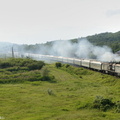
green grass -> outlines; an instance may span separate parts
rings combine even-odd
[[[7,120],[119,120],[120,118],[120,113],[117,113],[115,107],[106,111],[106,112],[100,111],[102,110],[92,108],[93,103],[97,95],[98,96],[102,96],[105,98],[111,99],[113,102],[120,101],[120,78],[115,77],[82,68],[78,68],[71,66],[70,66],[66,68],[66,64],[59,68],[56,68],[54,64],[48,64],[46,66],[49,71],[49,75],[54,76],[56,82],[43,81],[39,80],[35,81],[32,82],[28,80],[28,81],[21,83],[10,83],[0,84],[0,116],[4,117]],[[21,73],[21,78],[25,73],[26,75],[30,72],[31,76],[33,76],[36,70],[34,71],[24,72]],[[4,72],[0,72],[0,76],[1,75],[7,70],[3,69],[2,69]],[[38,71],[41,75],[41,70],[37,70]],[[17,74],[19,74],[18,71]],[[13,74],[16,75],[16,73]]]

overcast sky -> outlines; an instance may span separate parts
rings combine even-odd
[[[0,41],[4,41],[21,44],[28,44],[43,43],[48,41],[57,40],[65,40],[73,38],[84,37],[89,36],[87,35],[92,35],[105,32],[115,32],[120,31],[120,0],[0,0]]]

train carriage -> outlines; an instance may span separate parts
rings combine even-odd
[[[58,57],[56,56],[52,56],[52,58],[54,61],[58,61]]]
[[[66,63],[68,62],[68,59],[65,57],[63,57],[63,62]]]
[[[90,64],[90,68],[97,70],[102,70],[102,62],[98,61],[91,61]]]
[[[58,58],[57,56],[58,62],[63,62],[63,57],[59,56]]]
[[[47,56],[43,55],[38,54],[38,60],[43,60],[47,58],[45,57]]]
[[[80,59],[74,59],[74,64],[77,65],[81,66],[82,62],[82,60]]]
[[[82,65],[84,67],[88,67],[89,69],[90,65],[90,60],[83,59],[82,62],[81,66]]]
[[[103,63],[102,66],[102,71],[106,73],[108,73],[109,65],[109,63]]]
[[[74,62],[74,59],[72,58],[67,58],[67,62],[71,64],[75,63]]]
[[[42,59],[45,60],[50,60],[51,59],[50,55],[42,55]]]
[[[51,55],[48,55],[48,59],[53,60],[55,60],[53,58],[55,57]]]

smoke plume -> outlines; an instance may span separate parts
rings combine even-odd
[[[54,43],[50,46],[52,47],[45,46],[40,48],[39,51],[40,54],[45,54],[57,56],[70,57],[84,59],[96,59],[102,61],[120,61],[120,56],[116,54],[113,53],[111,48],[110,48],[106,46],[101,46],[103,47],[97,46],[96,46],[91,43],[86,39],[82,39],[82,41],[80,38],[79,43],[73,43],[69,41],[58,41],[52,42]]]

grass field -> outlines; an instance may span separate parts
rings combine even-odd
[[[46,66],[49,71],[49,75],[54,76],[54,82],[37,80],[38,81],[29,81],[18,83],[9,83],[0,84],[0,119],[13,120],[119,120],[120,118],[120,113],[116,111],[119,107],[120,106],[115,106],[105,111],[98,109],[93,108],[93,103],[95,100],[97,95],[108,99],[115,103],[120,100],[120,78],[115,77],[82,68],[79,68],[71,66],[66,67],[66,64],[62,67],[58,68],[56,68],[54,64],[48,64]],[[0,72],[1,77],[3,73],[4,72]],[[42,70],[37,70],[37,73],[40,71]],[[36,72],[34,69],[33,73]],[[23,76],[22,72],[20,75]],[[28,75],[27,72],[26,75]]]

